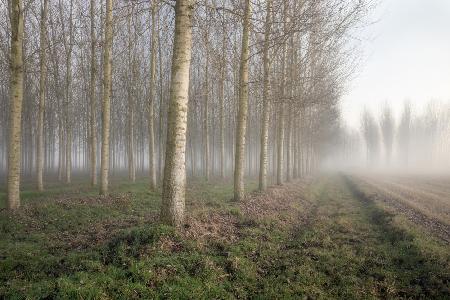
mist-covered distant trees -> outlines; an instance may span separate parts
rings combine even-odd
[[[379,148],[380,144],[379,137],[380,139],[378,122],[375,119],[372,113],[366,109],[363,113],[361,121],[361,129],[365,140],[366,148],[367,161],[369,165],[374,164],[377,162],[379,155]]]
[[[391,108],[387,105],[386,105],[382,112],[380,123],[380,126],[382,134],[385,151],[386,164],[389,165],[391,161],[395,131],[395,121],[392,112]]]
[[[398,153],[399,161],[403,167],[407,167],[409,162],[410,137],[411,121],[411,106],[409,102],[405,102],[403,110],[400,120],[398,131],[397,141],[398,145]]]
[[[386,169],[409,171],[445,171],[450,169],[450,104],[441,103],[437,101],[431,101],[423,106],[413,106],[408,100],[396,111],[387,103],[379,112],[365,109],[361,116],[359,134],[352,129],[342,126],[339,135],[340,142],[338,143],[340,150],[329,156],[328,163],[332,165],[334,160],[339,160],[333,165],[346,166],[356,166],[365,167],[369,166],[374,169]]]

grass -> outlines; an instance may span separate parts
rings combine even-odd
[[[159,193],[148,193],[145,182],[115,184],[111,198],[95,197],[96,191],[79,186],[68,192],[61,192],[57,187],[43,194],[31,194],[20,212],[10,216],[6,211],[0,212],[0,298],[17,299],[39,299],[46,298],[69,299],[228,299],[240,298],[283,299],[313,298],[318,299],[343,298],[349,299],[392,298],[448,298],[450,274],[448,246],[428,237],[414,227],[362,197],[355,188],[338,177],[320,179],[301,190],[297,184],[271,190],[268,194],[255,194],[244,204],[231,201],[232,187],[228,183],[194,181],[189,184],[187,195],[188,221],[184,231],[180,232],[156,222],[161,199]],[[255,183],[250,183],[249,190],[256,188]]]

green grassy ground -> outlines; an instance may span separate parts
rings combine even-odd
[[[298,188],[300,183],[272,190],[265,195],[253,194],[245,204],[231,202],[232,186],[225,183],[190,182],[187,195],[188,222],[182,233],[157,223],[161,195],[147,192],[146,182],[115,184],[111,198],[97,198],[95,189],[85,188],[82,183],[69,190],[56,186],[42,194],[24,192],[25,204],[20,212],[10,216],[6,211],[0,212],[0,298],[17,299],[57,298],[62,299],[212,299],[252,298],[281,299],[310,297],[319,299],[422,298],[444,299],[449,296],[450,268],[449,246],[428,236],[399,216],[392,215],[359,195],[354,186],[339,177],[328,177],[313,182],[305,188]],[[256,188],[254,184],[250,184],[249,190]]]

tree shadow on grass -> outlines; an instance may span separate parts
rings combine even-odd
[[[394,274],[395,282],[394,284],[396,297],[407,298],[448,299],[450,294],[450,279],[449,270],[433,257],[425,257],[418,247],[414,235],[399,227],[393,223],[394,214],[388,212],[377,206],[375,202],[368,197],[346,176],[345,181],[349,189],[354,197],[363,203],[363,211],[374,226],[378,234],[379,249],[386,258],[385,263],[382,267]]]

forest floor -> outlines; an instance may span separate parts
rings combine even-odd
[[[97,190],[85,187],[82,182],[73,184],[71,188],[54,185],[45,193],[23,192],[24,206],[13,215],[2,208],[0,212],[0,298],[15,299],[57,298],[62,299],[223,299],[246,298],[281,299],[297,298],[328,299],[412,298],[445,299],[450,297],[450,247],[444,231],[428,225],[432,221],[445,227],[445,204],[438,210],[410,204],[377,186],[367,184],[366,178],[330,175],[271,188],[264,194],[253,192],[241,203],[232,202],[232,186],[226,183],[194,181],[189,184],[187,195],[187,218],[185,227],[180,232],[156,222],[161,201],[159,192],[148,192],[145,182],[115,184],[110,197],[96,196]],[[0,193],[0,207],[4,207],[4,193]],[[249,183],[248,190],[257,186]]]

